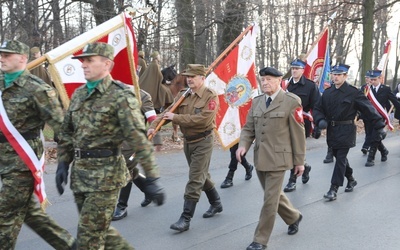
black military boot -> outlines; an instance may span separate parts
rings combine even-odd
[[[248,163],[246,167],[244,168],[246,169],[245,180],[250,180],[252,177],[252,172],[254,168],[251,164]]]
[[[214,186],[213,188],[205,192],[209,201],[210,205],[209,209],[203,214],[203,218],[208,218],[212,217],[217,213],[219,213],[223,211],[222,202],[221,204],[220,196]]]
[[[139,173],[137,177],[133,180],[133,182],[144,194],[145,180],[146,180],[144,176],[145,175],[143,175]],[[141,203],[141,206],[144,207],[145,207],[151,203],[152,201],[145,193],[145,197],[144,199]]]
[[[345,189],[345,192],[352,192],[354,188],[357,184],[357,182],[352,175],[348,177],[346,177],[348,181],[347,185]]]
[[[302,175],[302,183],[305,184],[308,182],[310,177],[309,178],[309,173],[311,170],[311,166],[306,163],[305,163],[304,167],[305,167],[304,171]]]
[[[374,164],[375,156],[377,149],[376,147],[371,147],[368,154],[367,162],[365,164],[366,167],[370,167],[376,165]]]
[[[287,185],[285,186],[284,191],[285,192],[292,192],[292,191],[296,190],[296,180],[297,178],[295,174],[294,173],[294,169],[291,169],[290,173],[290,177]]]
[[[220,187],[223,188],[228,188],[232,186],[233,186],[233,181],[234,171],[229,170],[227,175],[224,181],[221,185]]]
[[[329,163],[333,162],[333,152],[332,148],[328,147],[327,155],[326,156],[324,160],[323,159],[323,163]]]
[[[337,194],[339,186],[335,185],[331,185],[330,189],[325,195],[324,193],[324,198],[328,199],[330,201],[336,200],[337,198]]]
[[[176,222],[170,226],[170,230],[171,229],[181,232],[187,231],[189,229],[190,225],[191,218],[193,217],[195,210],[197,202],[198,201],[190,200],[185,200],[184,203],[183,212],[177,222]]]
[[[389,153],[389,152],[385,146],[381,143],[380,144],[378,147],[378,149],[381,153],[381,161],[383,162],[387,161],[387,156]]]

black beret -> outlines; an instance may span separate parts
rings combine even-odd
[[[268,67],[261,69],[259,72],[260,76],[266,76],[268,75],[278,77],[283,76],[283,74],[278,70],[272,67]]]

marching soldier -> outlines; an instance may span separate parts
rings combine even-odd
[[[106,244],[108,248],[117,249],[132,249],[128,242],[110,225],[120,189],[126,185],[129,178],[128,170],[124,159],[121,153],[121,145],[123,141],[127,142],[130,149],[135,152],[135,156],[145,171],[146,178],[144,191],[149,197],[160,205],[164,203],[164,190],[158,185],[159,170],[154,157],[152,146],[145,133],[145,126],[140,114],[138,102],[132,90],[124,84],[111,78],[110,73],[114,63],[114,50],[112,46],[106,43],[96,42],[86,46],[81,54],[74,57],[82,60],[82,66],[87,83],[76,90],[73,95],[62,126],[58,148],[58,165],[56,175],[56,182],[59,193],[62,194],[68,177],[69,165],[73,163],[71,171],[71,186],[79,212],[78,236],[77,240],[79,249],[103,249]]]

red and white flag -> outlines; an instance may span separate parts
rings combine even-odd
[[[386,68],[388,61],[388,56],[390,52],[391,46],[391,40],[387,40],[385,43],[385,45],[384,52],[380,61],[377,67],[376,68],[377,70],[381,70],[383,74],[386,69]]]
[[[313,44],[307,55],[306,61],[307,63],[304,72],[305,77],[312,80],[317,83],[321,83],[321,78],[324,72],[325,58],[327,51],[329,39],[329,30],[327,26],[320,34],[316,41]],[[328,67],[330,62],[327,62]]]
[[[111,73],[113,79],[119,80],[127,84],[138,86],[136,74],[135,70],[138,64],[138,55],[136,41],[133,29],[131,23],[131,17],[125,13],[121,14],[103,23],[54,49],[44,55],[49,65],[49,70],[55,84],[61,95],[69,99],[76,88],[86,83],[81,65],[81,61],[76,59],[70,59],[75,55],[81,53],[86,44],[96,42],[104,42],[114,46],[114,60],[115,64]]]
[[[257,26],[252,26],[240,41],[206,78],[206,85],[216,91],[219,97],[220,107],[216,119],[216,129],[223,148],[225,149],[229,148],[238,142],[241,130],[245,123],[247,114],[251,106],[253,98],[258,95],[258,86],[255,71],[255,55]]]

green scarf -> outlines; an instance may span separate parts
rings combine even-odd
[[[88,90],[88,95],[93,91],[96,86],[97,88],[97,85],[101,82],[102,82],[103,79],[99,79],[101,80],[93,81],[87,81],[86,85]]]
[[[7,73],[3,74],[5,75],[5,86],[6,88],[10,86],[12,82],[20,76],[24,71],[24,70],[20,71],[19,71],[11,73]]]

